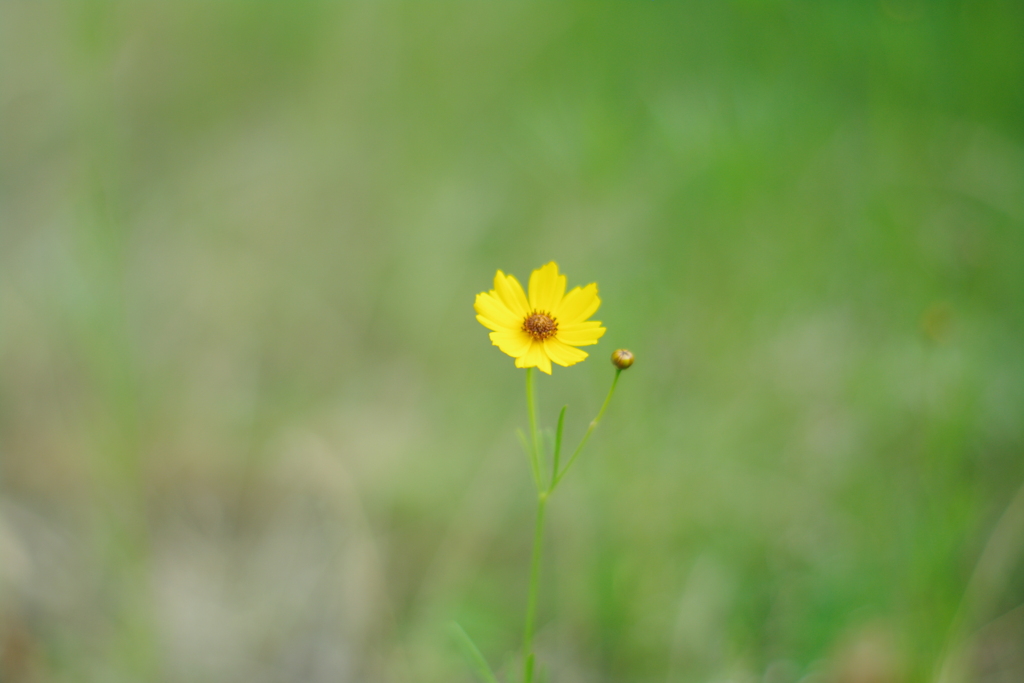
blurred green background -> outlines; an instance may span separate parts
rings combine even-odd
[[[607,334],[587,362],[538,379],[543,425],[568,403],[567,440],[580,438],[614,374],[607,356],[622,345],[638,354],[599,430],[550,507],[537,647],[546,680],[563,682],[880,683],[912,681],[1011,683],[1024,680],[1024,13],[1020,2],[749,2],[726,3],[134,3],[3,3],[0,21],[0,681],[473,681],[446,628],[459,620],[505,679],[516,669],[532,529],[532,482],[514,430],[526,426],[522,371],[490,344],[471,307],[499,268],[520,277],[554,258],[574,285],[599,282]]]

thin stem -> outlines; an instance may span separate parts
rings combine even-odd
[[[533,385],[533,367],[526,368],[526,397],[529,421],[533,447],[533,451],[531,459],[531,466],[533,470],[536,485],[539,494],[543,489],[540,464],[541,454],[541,445],[540,436],[537,425]]]
[[[548,494],[552,493],[573,464],[591,435],[598,425],[604,414],[608,406],[615,391],[622,369],[616,369],[616,373],[613,380],[610,390],[597,416],[590,424],[580,443],[577,447],[564,469],[560,473],[555,476],[548,490]]]
[[[523,655],[524,663],[524,670],[523,679],[524,683],[531,683],[533,678],[534,658],[532,643],[537,600],[543,543],[543,528],[545,509],[548,496],[548,492],[540,492],[538,500],[530,574],[524,635]]]
[[[531,461],[534,471],[538,494],[538,503],[535,526],[524,630],[523,655],[523,683],[531,683],[533,677],[534,661],[532,641],[539,583],[539,578],[543,545],[543,532],[544,514],[548,493],[544,491],[540,472],[541,442],[537,425],[533,385],[533,368],[527,368],[526,385],[526,393],[529,422],[533,447],[533,456]]]

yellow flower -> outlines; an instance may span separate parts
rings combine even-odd
[[[556,262],[551,262],[532,272],[529,283],[529,299],[515,277],[498,270],[494,282],[494,290],[477,294],[474,306],[480,323],[491,330],[490,339],[502,351],[515,359],[515,366],[521,368],[536,367],[551,375],[551,362],[567,367],[585,359],[589,354],[576,347],[596,344],[606,330],[600,322],[586,320],[599,308],[600,300],[594,283],[565,292],[567,278],[559,273]]]

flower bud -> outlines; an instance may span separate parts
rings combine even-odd
[[[612,355],[612,362],[618,369],[623,370],[628,368],[634,363],[634,354],[626,349],[618,349]]]

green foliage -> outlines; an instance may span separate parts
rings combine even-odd
[[[570,405],[564,443],[577,444],[611,381],[610,352],[626,346],[637,354],[595,436],[550,504],[536,645],[541,681],[653,681],[984,681],[1024,679],[1019,643],[1024,629],[1024,296],[1024,14],[1016,3],[875,2],[372,4],[5,3],[0,16],[0,681],[472,680],[445,624],[463,622],[502,681],[517,674],[533,510],[532,482],[514,433],[526,425],[521,372],[491,347],[471,308],[498,268],[522,275],[554,258],[576,283],[599,282],[606,335],[586,363],[537,378],[541,429],[555,429],[559,406]]]

